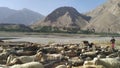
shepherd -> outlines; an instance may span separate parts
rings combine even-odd
[[[112,39],[110,40],[111,46],[113,51],[115,46],[115,41],[116,41],[114,37],[112,37]]]

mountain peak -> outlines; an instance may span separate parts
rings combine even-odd
[[[74,22],[76,18],[79,18],[77,17],[81,15],[75,8],[71,7],[61,7],[59,8],[58,8],[55,10],[50,14],[46,17],[45,22],[48,21],[54,22],[60,17],[66,14],[67,12],[68,16],[72,17],[72,19]]]
[[[65,6],[66,7],[61,7],[56,9],[51,13],[42,21],[40,21],[33,25],[33,28],[38,28],[44,26],[48,26],[60,28],[81,28],[85,26],[88,22],[88,20],[91,18],[89,17],[79,13],[75,8],[71,7],[67,7]]]

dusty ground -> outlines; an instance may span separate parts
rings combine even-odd
[[[1,39],[5,38],[5,41],[24,41],[38,43],[43,44],[58,43],[62,44],[63,43],[80,43],[84,40],[88,40],[90,42],[97,43],[95,44],[100,43],[106,45],[110,45],[110,42],[109,42],[111,38],[112,37],[100,37],[96,35],[90,35],[76,34],[69,34],[59,33],[61,34],[55,33],[35,33],[31,32],[33,33],[29,32],[31,33],[25,32],[0,32],[0,38],[3,38]],[[119,46],[120,44],[120,37],[115,37],[116,41],[116,45]],[[13,39],[16,38],[18,39]],[[9,38],[11,39],[8,39]]]

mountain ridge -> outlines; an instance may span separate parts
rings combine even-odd
[[[14,24],[12,23],[16,24],[20,24],[29,25],[39,20],[44,18],[44,16],[38,13],[28,9],[24,8],[21,10],[17,10],[11,9],[7,7],[0,7],[0,16],[1,14],[0,19],[0,23],[10,23]]]

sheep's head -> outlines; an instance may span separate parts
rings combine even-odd
[[[98,58],[94,58],[93,61],[97,66],[98,64],[98,63],[100,59],[101,58],[96,57]]]
[[[43,58],[43,53],[42,52],[38,52],[35,56],[35,60],[41,60],[42,56]]]

